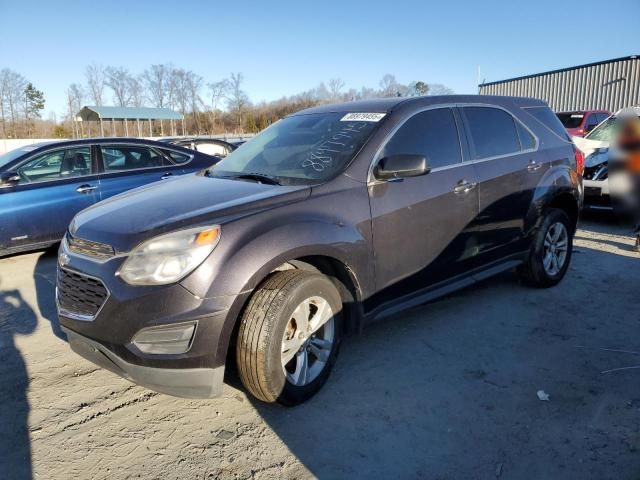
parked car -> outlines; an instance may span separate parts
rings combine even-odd
[[[186,148],[222,158],[224,158],[240,145],[235,142],[230,142],[218,138],[204,137],[175,137],[173,138],[165,139],[161,140],[175,145],[179,145]],[[244,143],[240,141],[239,144]]]
[[[584,111],[574,111],[557,113],[558,117],[571,136],[583,137],[595,128],[599,124],[608,118],[612,114],[608,111],[604,110],[588,110]]]
[[[581,204],[581,158],[555,115],[542,101],[524,98],[481,96],[435,96],[417,98],[372,100],[311,108],[278,121],[208,171],[143,188],[114,200],[97,204],[76,216],[61,246],[57,279],[57,302],[60,321],[74,350],[94,363],[157,391],[184,397],[212,397],[220,394],[227,359],[234,359],[245,388],[261,401],[295,405],[313,396],[328,378],[345,332],[358,332],[366,323],[423,303],[514,267],[534,287],[552,287],[562,280],[570,263],[573,237]]]
[[[584,152],[585,158],[584,181],[584,200],[586,208],[598,210],[612,210],[609,183],[609,159],[610,147],[618,130],[619,122],[618,118],[623,109],[614,114],[583,138],[574,138],[574,141],[580,150]],[[634,107],[635,112],[640,116],[640,107]]]
[[[34,144],[17,149],[0,156],[0,256],[47,247],[60,241],[75,214],[99,201],[139,186],[171,177],[208,168],[220,159],[175,146],[150,141],[127,138],[99,138]]]

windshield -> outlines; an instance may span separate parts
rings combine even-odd
[[[599,125],[584,138],[591,140],[595,140],[604,142],[611,143],[618,129],[619,123],[615,117],[610,117]]]
[[[576,113],[558,113],[557,116],[565,128],[576,128],[580,126],[584,117],[584,114]]]
[[[209,175],[217,177],[231,177],[251,174],[274,178],[278,183],[292,185],[321,183],[344,171],[354,156],[362,147],[384,115],[379,113],[365,114],[320,113],[292,116],[279,121],[230,154],[215,166]]]

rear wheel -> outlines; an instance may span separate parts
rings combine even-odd
[[[565,275],[571,259],[574,231],[568,216],[563,210],[552,208],[547,211],[535,236],[526,263],[520,267],[519,271],[526,282],[532,286],[542,288],[550,287],[559,283]]]
[[[331,281],[323,275],[299,270],[290,270],[274,273],[255,292],[241,318],[236,351],[236,359],[241,380],[246,389],[255,397],[266,402],[277,402],[287,405],[296,405],[310,398],[320,389],[328,377],[336,359],[341,338],[342,302],[338,291]]]

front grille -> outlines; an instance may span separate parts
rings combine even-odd
[[[94,318],[106,300],[109,294],[107,289],[100,280],[58,267],[57,280],[57,299],[59,308],[63,314],[70,314],[70,316],[82,319],[89,320]]]
[[[68,247],[71,252],[86,256],[103,259],[107,259],[113,257],[115,254],[113,247],[109,245],[105,244],[82,239],[75,237],[68,233],[66,239]]]

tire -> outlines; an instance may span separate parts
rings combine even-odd
[[[552,208],[547,210],[535,235],[526,261],[519,269],[520,275],[528,285],[538,288],[547,288],[557,285],[564,277],[568,269],[571,259],[574,231],[574,227],[570,221],[568,215],[561,209]],[[550,237],[552,238],[559,232],[563,236],[563,229],[566,242],[562,250],[560,240],[555,244],[549,242]],[[550,262],[553,268],[548,268],[549,264],[548,258],[551,249],[550,244],[553,244],[557,263]]]
[[[311,398],[325,383],[337,358],[342,332],[342,302],[338,290],[326,276],[301,270],[287,270],[271,274],[254,293],[241,317],[236,348],[236,360],[241,381],[247,390],[259,400],[270,403],[276,402],[289,406],[297,405]],[[315,329],[314,336],[309,333]]]

